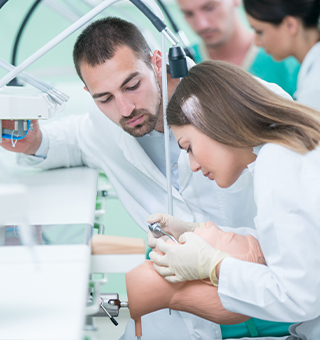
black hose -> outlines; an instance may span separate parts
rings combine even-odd
[[[0,9],[5,5],[8,0],[0,0]]]
[[[35,10],[42,0],[36,0],[31,7],[27,13],[20,27],[16,36],[12,53],[11,64],[15,66],[16,66],[17,53],[22,34],[31,16]],[[22,85],[18,82],[17,78],[13,78],[7,85],[12,86],[20,86]]]
[[[167,8],[162,1],[163,0],[157,0],[157,1],[159,5],[165,13],[174,31],[177,33],[179,32],[179,30],[172,17],[167,9]]]
[[[16,60],[19,43],[21,39],[22,34],[26,25],[30,18],[33,13],[42,0],[36,0],[31,7],[25,17],[22,23],[16,36],[13,50],[12,54],[11,63],[12,65],[16,66]]]
[[[165,13],[174,31],[178,34],[180,30],[174,21],[166,6],[162,1],[163,0],[157,0],[157,1],[159,5]],[[192,47],[189,46],[185,46],[184,49],[185,52],[188,57],[195,61],[195,53]]]
[[[162,20],[157,17],[149,8],[149,7],[144,4],[141,0],[128,0],[131,2],[148,18],[157,30],[161,33],[166,27],[166,26]]]

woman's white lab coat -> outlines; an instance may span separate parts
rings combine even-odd
[[[320,147],[304,155],[297,153],[278,145],[272,144],[266,144],[261,149],[255,162],[248,166],[254,177],[254,195],[257,207],[257,214],[255,221],[258,238],[268,266],[246,262],[231,258],[226,258],[221,263],[218,292],[223,305],[228,310],[262,319],[275,321],[302,322],[291,328],[292,334],[300,335],[301,339],[316,340],[320,339],[320,193]]]
[[[311,107],[320,111],[320,53],[320,41],[310,49],[303,61],[298,75],[297,90],[294,95],[297,101],[303,104]]]

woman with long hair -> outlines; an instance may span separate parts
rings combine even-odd
[[[210,278],[213,284],[218,286],[218,294],[224,308],[230,311],[266,320],[296,323],[290,327],[291,339],[319,340],[320,330],[320,188],[320,113],[308,107],[276,95],[247,73],[232,65],[216,61],[207,61],[194,66],[187,77],[182,79],[168,104],[167,113],[168,122],[181,148],[188,151],[191,169],[195,171],[202,171],[203,175],[216,182],[222,188],[232,187],[243,171],[249,171],[253,177],[255,202],[257,209],[255,220],[256,233],[267,265],[263,266],[236,259],[199,240],[198,236],[191,232],[182,233],[178,245],[172,245],[159,238],[156,245],[161,254],[154,251],[149,254],[155,268],[168,282],[176,282]]]
[[[299,102],[314,108],[320,110],[320,32],[319,28],[320,6],[320,0],[244,0],[243,2],[249,23],[255,32],[255,42],[257,46],[261,46],[277,60],[281,60],[291,56],[295,57],[299,61],[301,65],[298,77],[297,90],[294,96]]]

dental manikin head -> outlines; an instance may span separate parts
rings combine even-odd
[[[250,317],[230,312],[224,309],[218,296],[217,287],[213,286],[210,280],[200,280],[175,283],[169,283],[155,271],[151,261],[147,261],[127,274],[126,275],[126,282],[129,307],[131,318],[135,320],[136,326],[136,336],[142,336],[141,325],[141,317],[144,315],[160,309],[169,308],[174,310],[185,311],[219,324],[234,324],[246,321]],[[225,252],[240,260],[266,264],[258,242],[255,238],[250,235],[244,236],[236,234],[232,232],[225,233],[212,222],[207,222],[204,228],[197,228],[195,232],[212,246]],[[175,244],[171,240],[166,241]],[[143,287],[143,293],[141,293],[141,287]]]
[[[196,234],[203,238],[215,248],[220,250],[226,253],[230,253],[231,249],[232,256],[244,261],[255,262],[263,264],[266,264],[261,250],[258,242],[255,238],[250,235],[244,236],[237,234],[231,231],[227,232],[223,231],[212,222],[208,220],[205,224],[204,228],[196,228],[194,232]]]
[[[73,55],[75,66],[79,76],[85,84],[85,89],[89,91],[100,111],[131,135],[135,137],[140,137],[150,132],[154,129],[158,131],[163,132],[161,83],[161,54],[158,50],[152,54],[146,41],[136,26],[119,18],[106,17],[91,24],[82,32],[75,43]]]

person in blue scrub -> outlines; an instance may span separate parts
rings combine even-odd
[[[299,64],[293,57],[280,62],[274,60],[262,47],[257,47],[254,43],[254,33],[248,29],[239,15],[238,8],[242,1],[238,0],[177,0],[178,5],[183,13],[186,20],[195,33],[201,38],[201,42],[193,46],[197,63],[206,60],[220,60],[228,62],[241,67],[255,76],[272,83],[276,83],[292,96],[296,89],[297,77],[299,70]]]
[[[258,0],[244,0],[244,4],[248,20],[251,26],[255,31],[256,35],[255,41],[257,45],[263,47],[277,60],[282,60],[290,56],[295,57],[301,64],[301,66],[298,78],[297,90],[294,96],[296,100],[315,109],[320,110],[320,84],[319,80],[320,76],[320,33],[319,28],[320,4],[319,0],[302,1],[294,0],[285,0],[280,2],[276,0],[266,0],[262,3]]]

